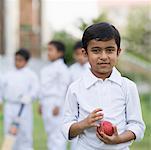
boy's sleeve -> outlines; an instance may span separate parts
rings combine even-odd
[[[67,92],[66,98],[64,106],[64,110],[63,123],[62,130],[63,134],[68,141],[69,139],[69,131],[72,124],[77,122],[78,120],[78,105],[75,94],[71,92],[71,88],[69,88],[69,90]]]
[[[145,129],[145,125],[143,120],[142,118],[142,114],[140,102],[138,91],[136,86],[135,83],[131,83],[130,85],[129,83],[128,89],[126,105],[126,112],[127,126],[127,130],[129,130],[133,132],[135,134],[136,138],[136,139],[134,140],[139,141],[143,138]]]
[[[3,97],[4,85],[4,80],[5,82],[4,78],[5,79],[4,77],[6,77],[6,74],[3,78],[1,74],[0,73],[0,105],[3,101]]]
[[[0,105],[2,102],[2,79],[0,74]]]

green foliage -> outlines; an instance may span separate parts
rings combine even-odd
[[[79,28],[82,32],[83,31],[90,25],[95,23],[104,22],[110,22],[110,21],[106,12],[105,11],[103,12],[98,16],[90,21],[91,22],[86,22],[82,19],[80,19],[80,24]]]
[[[134,9],[129,12],[128,18],[128,22],[127,26],[125,30],[126,31],[125,34],[124,38],[126,47],[127,50],[132,53],[138,56],[138,55],[144,59],[146,59],[149,61],[151,61],[151,25],[151,19],[150,15],[151,11],[150,12],[151,8],[148,6],[146,7]]]
[[[71,64],[73,61],[72,52],[73,54],[73,47],[75,43],[77,40],[77,39],[70,34],[65,31],[58,31],[54,33],[53,39],[56,40],[62,41],[65,45],[66,46],[65,59],[65,60],[67,64]]]

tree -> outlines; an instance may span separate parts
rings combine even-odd
[[[150,14],[151,16],[150,6],[143,8],[134,9],[129,12],[128,18],[128,22],[126,27],[126,31],[124,36],[125,44],[127,51],[134,54],[139,56],[140,57],[149,61],[151,61],[151,19]]]

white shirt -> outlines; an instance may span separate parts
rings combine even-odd
[[[21,69],[13,69],[12,71],[8,71],[4,76],[2,81],[2,85],[3,99],[7,101],[8,102],[16,103],[20,102],[22,97],[25,96],[27,96],[31,98],[31,100],[37,98],[39,89],[38,77],[37,76],[32,70],[26,67],[25,67]]]
[[[135,83],[126,78],[122,77],[115,67],[113,69],[111,76],[103,81],[103,80],[96,77],[90,71],[84,76],[80,79],[73,83],[71,85],[68,90],[65,103],[64,110],[63,132],[64,136],[68,139],[69,130],[72,124],[82,120],[86,118],[94,109],[99,108],[103,109],[104,116],[103,120],[106,120],[112,122],[112,124],[117,126],[118,133],[121,134],[126,130],[130,130],[136,134],[136,140],[140,140],[143,138],[145,127],[142,116],[139,97],[137,89]],[[127,149],[131,142],[128,142],[115,145],[108,145],[100,141],[96,136],[96,129],[94,128],[85,129],[83,134],[79,135],[78,146],[77,150],[120,150]]]
[[[2,74],[0,72],[0,105],[2,102]]]
[[[42,69],[41,74],[41,91],[40,96],[41,102],[46,99],[48,99],[57,106],[61,106],[63,104],[68,85],[69,85],[69,72],[67,67],[61,58],[53,62],[50,62],[49,65],[48,65]]]
[[[71,82],[72,82],[80,78],[90,67],[89,63],[86,63],[82,65],[81,64],[77,62],[78,63],[73,63],[75,64],[71,65],[69,69],[71,78]]]

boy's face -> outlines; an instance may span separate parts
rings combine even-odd
[[[91,40],[89,43],[87,47],[87,53],[89,62],[91,66],[92,73],[98,77],[104,79],[110,76],[110,75],[112,71],[113,66],[115,66],[117,62],[118,57],[121,50],[122,49],[117,49],[117,46],[114,39],[106,41],[101,41]]]
[[[20,55],[16,55],[15,58],[15,65],[17,69],[20,69],[26,66],[27,62],[24,57]]]
[[[48,47],[48,58],[50,61],[54,61],[63,56],[63,52],[58,51],[56,47],[52,44],[49,44]]]
[[[83,53],[83,49],[81,48],[77,48],[79,49],[76,49],[74,53],[74,57],[75,61],[81,64],[82,65],[86,63],[87,62],[87,58]]]

